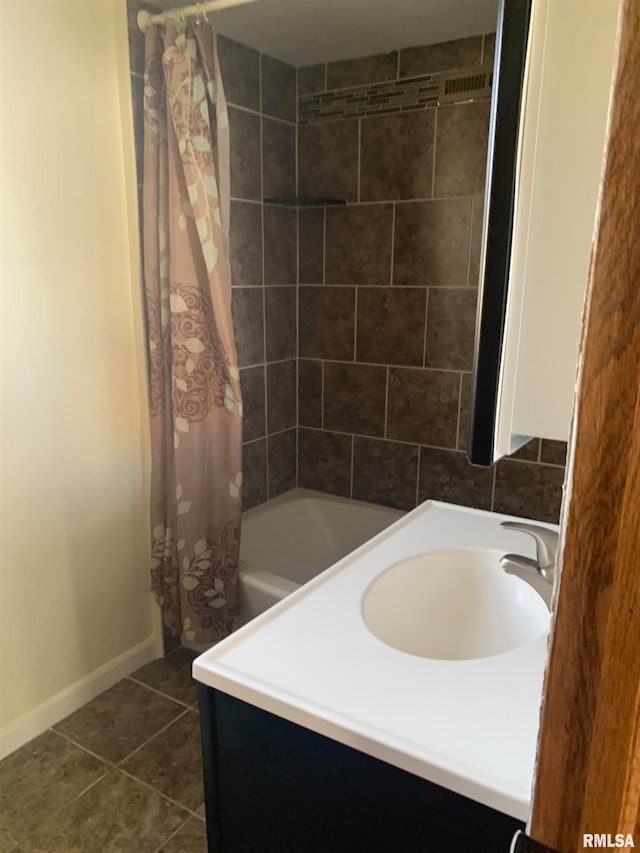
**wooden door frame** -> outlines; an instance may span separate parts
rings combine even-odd
[[[618,52],[612,95],[609,129],[581,341],[577,392],[568,459],[567,482],[561,521],[560,570],[545,679],[531,813],[526,836],[519,837],[515,850],[569,853],[586,850],[584,834],[608,835],[607,843],[632,835],[636,848],[640,848],[640,0],[622,0]]]

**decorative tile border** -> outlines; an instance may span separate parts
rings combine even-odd
[[[307,124],[391,113],[395,113],[437,107],[441,77],[452,75],[450,70],[443,72],[349,87],[298,96],[298,123]]]

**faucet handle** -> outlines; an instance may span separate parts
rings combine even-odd
[[[545,527],[538,525],[524,522],[504,521],[499,524],[503,528],[526,533],[530,535],[534,538],[536,545],[537,559],[540,569],[551,569],[555,566],[559,537],[558,533]]]

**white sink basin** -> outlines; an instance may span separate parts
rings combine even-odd
[[[461,548],[432,551],[405,559],[383,571],[366,589],[362,602],[363,615],[368,628],[379,640],[400,651],[425,658],[445,660],[466,660],[490,657],[508,652],[536,640],[548,629],[550,616],[546,605],[538,593],[525,581],[505,573],[499,566],[503,551],[475,548]]]

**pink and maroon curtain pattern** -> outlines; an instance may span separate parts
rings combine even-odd
[[[241,451],[242,406],[231,313],[228,249],[229,201],[229,143],[228,120],[217,55],[215,33],[209,23],[178,28],[169,20],[165,28],[151,27],[146,31],[144,170],[144,272],[147,313],[152,453],[151,511],[152,523],[152,588],[162,608],[165,630],[198,643],[214,642],[230,632],[235,611],[241,511]]]

